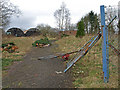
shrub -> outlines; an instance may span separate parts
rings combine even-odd
[[[77,25],[78,30],[76,34],[76,37],[84,36],[85,35],[84,26],[84,22],[82,20],[78,22]]]
[[[64,34],[62,34],[61,37],[66,37],[70,35]]]
[[[50,42],[46,36],[44,39],[37,40],[33,43],[31,44],[35,47],[41,44],[43,45],[50,44]]]

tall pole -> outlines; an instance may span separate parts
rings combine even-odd
[[[120,0],[118,3],[118,19],[120,23]],[[120,36],[120,25],[118,25],[119,30],[118,33]],[[120,24],[119,22],[118,24]],[[120,46],[120,43],[119,44]]]
[[[120,0],[118,3],[118,21],[119,19],[118,24],[118,30],[119,28],[118,35],[118,47],[120,50],[120,40],[119,42],[120,38]],[[119,78],[118,82],[119,80],[118,84],[118,88],[120,88],[120,56],[118,54],[118,80]]]
[[[102,48],[102,52],[103,66],[104,80],[104,81],[106,84],[109,80],[109,61],[108,56],[109,58],[108,53],[108,48],[107,44],[108,38],[107,39],[108,33],[107,35],[108,31],[107,33],[107,28],[105,24],[105,12],[104,5],[100,6],[101,20],[101,26],[103,35]]]

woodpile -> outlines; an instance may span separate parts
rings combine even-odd
[[[12,43],[6,43],[1,45],[1,51],[3,52],[4,51],[8,51],[6,52],[12,53],[16,51],[17,48],[18,50],[18,48],[15,44],[11,42]]]
[[[40,47],[38,48],[46,47],[50,46],[50,40],[49,42],[48,38],[43,38],[45,39],[36,40],[33,44],[32,42],[33,47]]]

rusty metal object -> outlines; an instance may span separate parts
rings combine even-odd
[[[117,55],[120,55],[120,51],[115,48],[114,46],[109,43],[108,45],[112,48]]]

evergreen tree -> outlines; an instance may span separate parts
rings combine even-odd
[[[91,34],[93,31],[94,27],[94,23],[95,19],[94,12],[92,10],[89,14],[89,21],[91,25],[90,32]]]
[[[99,26],[99,24],[98,15],[96,14],[92,11],[90,12],[83,17],[84,27],[85,27],[85,31],[88,35],[89,32],[90,34],[95,33],[100,29]]]
[[[82,19],[81,22],[80,20],[77,24],[78,31],[77,32],[76,37],[80,37],[85,35],[84,27],[84,23]]]

